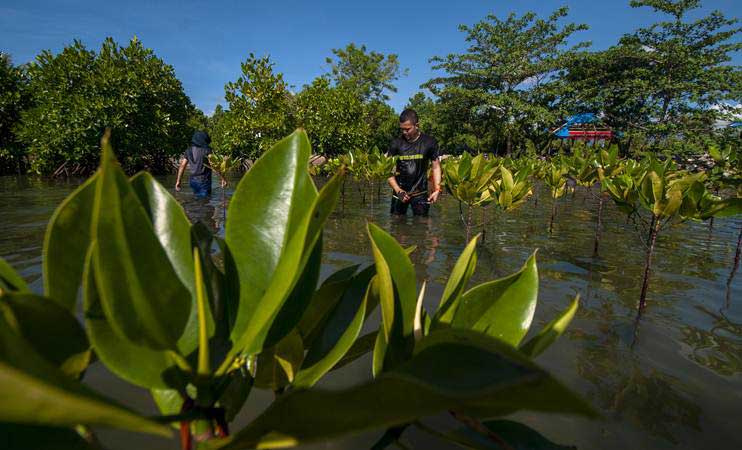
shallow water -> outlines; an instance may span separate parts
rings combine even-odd
[[[597,201],[585,188],[560,199],[553,234],[547,233],[552,201],[545,190],[537,189],[535,198],[513,213],[486,212],[485,238],[478,251],[479,261],[473,284],[516,272],[536,248],[540,275],[539,303],[534,321],[534,331],[551,319],[579,292],[582,299],[576,318],[563,337],[536,361],[590,401],[605,416],[603,421],[525,413],[516,416],[558,443],[583,449],[666,448],[739,448],[742,444],[738,428],[742,420],[742,304],[742,270],[728,283],[742,217],[716,220],[711,230],[707,223],[685,223],[668,227],[658,237],[647,309],[639,321],[635,321],[644,259],[644,248],[638,232],[610,202],[606,202],[599,256],[592,257]],[[445,195],[431,210],[429,218],[389,216],[387,189],[382,189],[381,199],[367,192],[365,206],[355,183],[348,183],[344,200],[329,219],[325,231],[324,275],[351,263],[372,261],[364,224],[371,220],[392,233],[404,245],[418,245],[412,257],[419,280],[429,280],[425,306],[434,311],[446,280],[466,240],[457,202]],[[0,177],[0,254],[28,280],[34,290],[41,292],[41,251],[45,226],[56,205],[82,181],[45,181],[24,177]],[[98,364],[86,374],[86,382],[145,413],[155,413],[147,393],[115,379]],[[193,220],[201,220],[223,234],[224,219],[219,189],[210,201],[195,201],[187,188],[175,194]],[[176,449],[178,444],[119,431],[104,431],[101,435],[107,448]],[[322,387],[348,386],[370,377],[370,362],[362,359],[322,381]],[[254,392],[238,421],[243,424],[256,415],[272,400],[272,393]],[[367,448],[379,432],[375,432],[313,448]],[[406,441],[416,448],[450,448],[415,430],[404,433]],[[443,416],[427,420],[440,426],[450,425]],[[173,177],[159,178],[167,187],[173,186]],[[475,212],[475,222],[482,223],[481,212]]]

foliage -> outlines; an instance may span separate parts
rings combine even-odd
[[[530,179],[531,173],[528,169],[522,168],[514,173],[504,166],[500,166],[500,175],[498,179],[494,180],[490,187],[488,192],[494,203],[498,208],[504,211],[510,211],[524,204],[528,198],[532,195],[532,183]]]
[[[344,48],[338,48],[331,50],[335,58],[326,58],[326,63],[330,65],[331,72],[329,76],[336,85],[344,87],[354,92],[361,101],[366,102],[374,100],[384,102],[390,100],[385,91],[394,92],[398,91],[392,82],[407,74],[407,70],[401,70],[398,55],[394,54],[385,55],[375,51],[367,52],[366,45],[357,46],[352,42]]]
[[[327,79],[321,77],[314,80],[311,85],[306,86],[296,97],[295,103],[297,123],[306,130],[313,148],[318,152],[326,156],[333,156],[353,150],[367,148],[369,136],[371,132],[366,121],[364,104],[355,96],[354,92],[343,86],[332,87]]]
[[[33,106],[23,112],[21,122],[17,129],[17,136],[26,148],[34,171],[44,174],[52,173],[64,164],[69,172],[91,172],[98,163],[98,143],[105,127],[109,127],[116,131],[114,138],[122,164],[127,172],[145,168],[155,171],[164,171],[172,157],[180,153],[186,146],[193,131],[188,124],[195,111],[172,67],[166,64],[134,37],[125,48],[120,46],[108,37],[103,43],[98,53],[86,49],[81,42],[76,41],[56,55],[44,50],[28,68],[29,88]]]
[[[223,178],[236,167],[240,165],[241,161],[236,158],[232,158],[228,156],[217,153],[210,153],[208,156],[208,165],[214,172],[218,174]]]
[[[25,430],[21,425],[37,426],[32,438],[66,432],[72,438],[78,424],[114,426],[131,430],[168,434],[160,423],[180,421],[182,448],[192,448],[192,438],[227,437],[227,422],[239,411],[253,389],[273,389],[279,399],[234,436],[214,442],[209,448],[244,448],[292,446],[367,430],[405,424],[449,409],[470,419],[498,417],[522,410],[594,415],[592,409],[530,360],[551,344],[574,316],[577,301],[526,343],[522,343],[531,326],[538,295],[538,273],[534,254],[515,275],[467,288],[476,265],[476,239],[469,243],[453,269],[436,312],[429,315],[422,306],[424,283],[418,296],[416,275],[407,251],[377,225],[367,225],[375,264],[342,268],[319,285],[323,225],[336,204],[344,175],[341,171],[317,191],[306,169],[310,148],[306,134],[298,131],[276,144],[260,158],[237,186],[228,213],[224,241],[199,224],[191,225],[175,199],[146,172],[128,179],[115,159],[106,135],[99,171],[62,203],[49,222],[43,251],[44,297],[29,295],[24,281],[0,259],[0,370],[2,394],[10,400],[0,414],[3,430]],[[133,384],[149,389],[165,417],[148,420],[100,396],[65,373],[83,374],[91,358],[78,358],[90,349],[111,372]],[[360,342],[373,344],[373,380],[342,391],[326,391],[311,387],[352,352],[355,359],[371,349],[353,349]],[[382,319],[375,340],[358,337],[367,317],[378,305]],[[78,289],[83,291],[84,331],[76,319]],[[66,330],[50,339],[44,333],[55,323]],[[218,266],[210,250],[214,242],[220,249]]]
[[[432,58],[433,69],[445,71],[448,75],[430,80],[425,85],[445,103],[446,117],[453,123],[470,126],[475,136],[489,136],[488,141],[509,153],[517,142],[528,138],[534,141],[548,139],[547,129],[559,116],[559,111],[555,108],[554,77],[587,43],[581,43],[568,47],[567,42],[575,32],[586,29],[586,25],[567,24],[560,26],[559,21],[567,15],[567,7],[555,10],[547,19],[540,19],[532,11],[519,17],[512,13],[504,20],[492,14],[472,26],[461,25],[459,29],[467,35],[466,40],[470,45],[465,53]]]
[[[20,173],[25,171],[26,161],[26,154],[16,135],[15,128],[19,123],[22,111],[30,107],[30,98],[27,87],[28,81],[24,69],[20,67],[14,66],[10,58],[7,54],[0,52],[0,174],[16,172]]]
[[[641,28],[622,37],[618,44],[605,51],[584,55],[574,61],[565,77],[566,97],[573,99],[567,102],[573,110],[598,111],[605,113],[604,121],[613,128],[624,133],[622,140],[626,146],[635,143],[659,147],[680,138],[685,146],[701,137],[710,135],[717,119],[728,118],[725,102],[739,100],[742,72],[739,66],[728,64],[732,53],[742,49],[742,43],[732,40],[742,29],[737,27],[738,19],[726,19],[721,12],[715,11],[697,20],[689,21],[685,17],[701,3],[697,0],[653,0],[639,1],[633,0],[631,7],[649,6],[656,11],[672,16],[672,20],[659,22],[647,28]]]
[[[282,74],[274,72],[274,64],[267,55],[259,58],[251,53],[245,61],[241,63],[241,74],[239,78],[225,85],[225,98],[229,107],[214,124],[212,140],[215,149],[225,154],[244,159],[256,159],[274,144],[293,129],[293,118],[291,94]]]
[[[448,158],[442,167],[443,183],[447,191],[456,199],[469,206],[479,206],[490,202],[491,198],[487,193],[492,182],[498,173],[499,160],[493,159],[485,159],[484,155],[480,154],[473,158],[467,153],[463,153],[460,158]]]
[[[398,115],[391,106],[383,102],[377,100],[373,100],[364,104],[365,112],[365,120],[370,131],[368,140],[370,148],[388,149],[391,141],[399,135],[399,122]]]
[[[545,166],[543,174],[543,182],[549,187],[552,198],[556,200],[564,195],[566,191],[567,180],[570,170],[569,162],[564,157],[560,157],[552,160]]]

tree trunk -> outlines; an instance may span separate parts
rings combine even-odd
[[[599,197],[599,202],[595,233],[595,236],[593,252],[593,256],[598,256],[599,247],[599,243],[601,235],[602,223],[602,214],[604,202],[604,197],[601,191]]]
[[[650,233],[647,244],[647,249],[642,286],[640,295],[639,308],[640,311],[644,309],[646,302],[646,296],[648,289],[649,281],[651,273],[651,263],[657,236],[661,222],[659,218],[653,215],[650,227]]]

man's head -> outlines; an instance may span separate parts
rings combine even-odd
[[[408,141],[413,141],[418,138],[419,134],[418,121],[418,116],[415,110],[411,109],[405,109],[401,114],[399,118],[400,124],[400,129],[404,138]]]

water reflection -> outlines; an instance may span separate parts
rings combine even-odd
[[[691,351],[688,357],[697,363],[723,376],[732,376],[742,373],[742,324],[732,323],[722,312],[715,313],[702,306],[696,308],[712,320],[713,326],[707,330],[696,326],[688,325],[683,328],[683,342],[687,344]]]

